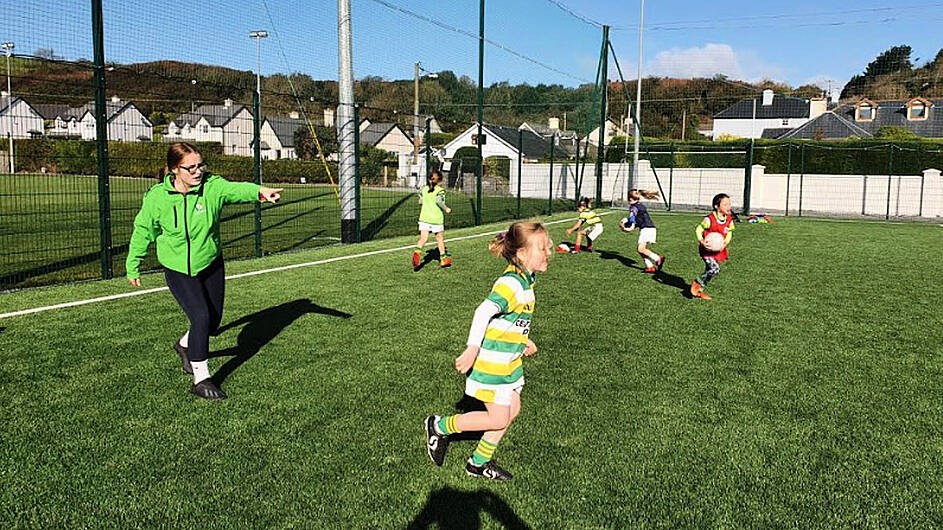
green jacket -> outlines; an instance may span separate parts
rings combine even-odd
[[[135,218],[126,265],[127,277],[131,279],[140,278],[139,268],[151,242],[156,241],[157,257],[160,264],[169,269],[191,276],[195,276],[214,261],[221,253],[220,224],[220,214],[224,204],[259,201],[260,186],[253,183],[227,181],[218,175],[211,174],[197,187],[183,195],[174,188],[170,174],[145,193],[141,209]]]

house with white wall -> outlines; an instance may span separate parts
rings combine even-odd
[[[0,136],[7,138],[11,136],[15,139],[20,138],[33,138],[42,136],[44,129],[44,120],[37,110],[25,100],[19,97],[10,98],[5,90],[0,96]]]
[[[524,162],[532,163],[550,155],[550,141],[529,129],[522,129],[487,124],[482,126],[482,133],[481,142],[483,158],[496,157],[506,157],[515,161],[521,153]],[[477,147],[479,141],[477,124],[473,124],[441,149],[441,158],[445,160],[452,160],[458,150],[464,147]],[[518,148],[519,142],[521,146],[520,152]]]
[[[226,99],[222,105],[203,105],[191,112],[182,114],[169,123],[164,137],[165,141],[219,142],[223,147],[223,153],[229,155],[252,156],[253,120],[251,112],[244,105],[235,105],[231,99]]]
[[[742,100],[722,111],[714,116],[712,138],[715,140],[724,135],[743,138],[775,137],[789,130],[794,129],[823,114],[828,110],[827,100],[823,98],[806,99],[779,95],[768,89],[763,91],[761,96]]]
[[[141,141],[153,141],[153,125],[132,102],[124,102],[117,96],[113,96],[106,104],[106,119],[108,140],[132,142]],[[75,110],[75,113],[79,135],[84,140],[95,140],[97,136],[95,113],[95,103],[92,101]]]
[[[607,118],[605,128],[604,145],[608,146],[613,138],[617,136],[627,136],[629,135],[624,128],[620,126],[610,118]],[[598,126],[586,136],[590,145],[595,146],[599,146],[599,133],[600,129]]]
[[[414,150],[413,140],[397,123],[391,123],[378,122],[374,123],[370,123],[365,127],[361,123],[360,138],[361,144],[368,145],[391,153],[404,154],[412,154]]]
[[[61,104],[38,104],[33,106],[45,120],[45,135],[49,137],[64,138],[80,138],[81,136],[76,114],[77,110],[67,105]]]
[[[306,123],[296,112],[292,112],[288,117],[266,117],[263,121],[260,132],[261,140],[261,155],[263,159],[294,159],[298,158],[294,142],[295,133],[300,129],[306,129]]]

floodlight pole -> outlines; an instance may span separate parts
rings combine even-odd
[[[12,106],[13,100],[11,85],[11,79],[10,58],[15,47],[14,42],[10,41],[0,44],[0,48],[4,51],[6,56],[7,78],[7,89],[9,125],[8,135],[9,141],[9,171],[12,175],[15,171],[14,159],[13,130],[14,123],[13,116],[13,110]]]
[[[639,156],[641,129],[639,124],[641,113],[641,89],[643,61],[643,37],[644,15],[644,0],[640,0],[640,12],[638,42],[637,90],[635,110],[633,119],[635,132],[634,137],[633,170],[629,180],[629,189],[633,188],[635,185],[633,181],[637,179],[639,163]]]
[[[351,11],[350,0],[338,0],[338,21],[339,101],[336,124],[338,136],[339,151],[338,172],[338,192],[341,210],[341,238],[344,243],[356,243],[358,233],[356,205],[356,155],[359,148],[356,136],[359,126],[354,115],[354,76],[352,64],[352,48]]]

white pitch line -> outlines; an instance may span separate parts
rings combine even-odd
[[[416,245],[409,245],[398,247],[378,250],[308,262],[272,268],[227,276],[226,280],[235,279],[306,267],[321,265],[341,261],[413,249]],[[142,290],[52,305],[22,310],[0,314],[0,319],[26,315],[57,309],[61,309],[131,297],[170,290],[166,287],[162,287]],[[483,237],[498,234],[504,230],[488,232],[446,239],[446,242],[458,241]],[[572,218],[547,222],[542,224],[550,225],[574,221]],[[600,217],[614,212],[601,212]]]

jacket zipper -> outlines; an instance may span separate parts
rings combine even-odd
[[[183,194],[183,222],[185,231],[185,235],[187,246],[187,272],[188,276],[192,276],[191,267],[191,261],[190,257],[191,251],[191,244],[189,236],[188,228],[187,213],[187,205],[186,194]]]
[[[176,205],[173,206],[174,218],[174,228],[177,228],[178,226],[178,221]]]

